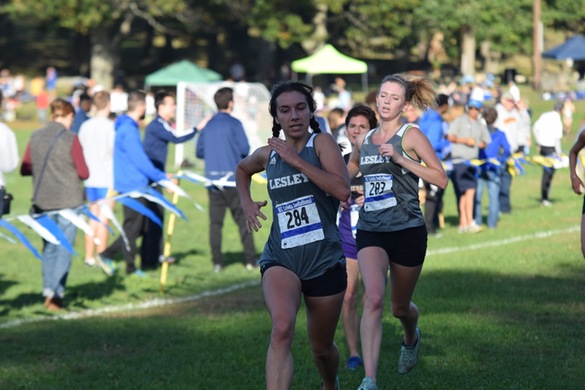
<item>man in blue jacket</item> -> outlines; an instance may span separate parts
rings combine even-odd
[[[150,182],[157,182],[167,178],[163,170],[156,168],[145,153],[140,137],[139,123],[144,117],[146,109],[146,96],[144,92],[134,91],[128,95],[128,112],[118,117],[114,125],[116,133],[114,147],[114,189],[121,194],[142,189],[148,186]],[[146,217],[142,214],[126,206],[123,206],[124,219],[123,229],[129,241],[130,250],[128,251],[121,236],[99,255],[109,260],[117,253],[122,252],[126,263],[126,274],[134,274],[138,276],[144,276],[143,271],[135,267],[136,243],[137,238],[143,233]],[[141,203],[146,204],[145,198],[138,198]]]
[[[176,112],[176,100],[172,93],[165,91],[160,91],[155,94],[155,105],[157,112],[156,117],[147,125],[143,142],[144,149],[148,157],[158,170],[164,171],[166,165],[169,141],[176,144],[192,140],[196,133],[196,128],[190,129],[180,136],[177,135],[170,122],[175,116]],[[165,260],[162,256],[162,242],[163,234],[161,226],[147,219],[145,222],[145,232],[140,249],[142,269],[149,268],[156,268],[160,260]],[[163,221],[164,219],[164,208],[160,205],[153,202],[147,201],[148,208]],[[160,192],[160,187],[155,188]]]
[[[421,131],[426,135],[440,160],[445,161],[449,158],[450,150],[450,144],[446,137],[446,130],[447,124],[443,117],[449,108],[449,97],[443,93],[437,96],[437,109],[425,111],[421,117],[419,124]],[[439,218],[443,205],[443,200],[444,190],[438,187],[425,182],[426,193],[424,214],[426,227],[430,236],[440,237],[437,231],[439,223]]]
[[[238,162],[248,155],[250,148],[246,134],[241,122],[230,115],[232,111],[234,102],[232,88],[225,87],[219,89],[213,97],[219,112],[212,117],[199,136],[196,149],[196,156],[205,160],[205,174],[208,179],[226,181],[221,187],[213,186],[208,187],[210,227],[209,235],[214,271],[218,272],[223,268],[224,264],[221,248],[221,235],[226,208],[230,209],[232,216],[238,225],[241,241],[243,245],[247,269],[254,268],[256,260],[256,252],[252,235],[247,232],[244,214],[240,204],[240,199],[235,186],[235,172]]]

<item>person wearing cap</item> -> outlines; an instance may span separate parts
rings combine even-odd
[[[561,112],[563,108],[563,102],[558,101],[554,105],[553,110],[543,113],[534,124],[533,129],[534,134],[541,156],[547,158],[543,164],[543,173],[541,183],[541,205],[548,207],[552,206],[550,199],[550,190],[555,170],[553,159],[561,155],[561,139],[563,135],[563,122],[561,116]]]
[[[493,126],[504,132],[509,143],[512,153],[525,152],[526,147],[530,147],[530,116],[523,102],[516,100],[513,94],[509,92],[505,92],[501,97],[499,102],[495,107],[497,111],[497,119]],[[511,191],[512,174],[506,169],[501,169],[501,176],[500,201],[500,212],[507,214],[511,213]]]
[[[482,230],[474,221],[473,214],[477,181],[477,169],[470,161],[479,157],[479,148],[485,148],[491,140],[487,127],[480,117],[484,102],[470,98],[467,104],[466,114],[455,119],[451,124],[448,131],[448,139],[452,144],[452,154],[453,168],[452,179],[456,196],[457,196],[460,221],[458,229],[460,233],[475,233]]]
[[[483,163],[478,168],[479,173],[475,201],[475,209],[474,216],[476,225],[482,226],[482,198],[485,187],[487,189],[489,204],[488,208],[487,223],[488,228],[492,229],[496,228],[499,217],[499,198],[501,178],[500,173],[502,169],[506,169],[506,162],[511,153],[509,144],[504,133],[493,125],[497,118],[497,110],[493,107],[486,107],[482,114],[491,137],[491,142],[483,149],[479,149],[479,158]]]

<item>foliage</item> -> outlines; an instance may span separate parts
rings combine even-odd
[[[548,25],[556,29],[570,33],[585,33],[585,8],[582,2],[571,0],[544,0],[543,20],[547,26]]]
[[[348,2],[345,6],[342,19],[335,20],[340,38],[340,42],[349,47],[355,52],[368,54],[389,52],[402,46],[409,46],[407,41],[417,41],[417,22],[414,11],[421,4],[420,0],[406,2],[398,0],[379,1],[357,0]]]

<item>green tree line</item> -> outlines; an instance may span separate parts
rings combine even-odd
[[[310,54],[325,43],[331,43],[344,53],[366,60],[419,61],[437,69],[444,65],[454,65],[464,74],[471,74],[482,67],[497,66],[498,60],[514,55],[531,55],[533,48],[533,6],[538,0],[470,0],[463,2],[456,0],[297,0],[293,2],[284,0],[0,0],[0,49],[10,43],[10,27],[25,24],[30,28],[70,31],[78,42],[76,53],[87,66],[91,77],[106,87],[113,85],[115,73],[120,66],[121,51],[131,42],[140,42],[142,58],[135,59],[143,64],[166,62],[177,49],[189,49],[197,54],[197,59],[216,69],[223,69],[236,60],[245,64],[251,77],[260,80],[268,79],[282,61]],[[545,28],[569,34],[585,32],[585,7],[582,0],[542,0],[542,22]],[[162,55],[153,55],[156,44],[163,47]],[[0,62],[9,55],[3,51]],[[477,54],[481,60],[478,67]]]

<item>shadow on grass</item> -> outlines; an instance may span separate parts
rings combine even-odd
[[[4,274],[0,274],[0,296],[2,296],[6,290],[7,290],[12,286],[18,284],[16,281],[2,279],[4,278]]]
[[[388,304],[384,312],[382,348],[378,376],[381,388],[414,389],[513,388],[517,389],[552,388],[570,389],[585,381],[585,365],[580,358],[585,342],[579,334],[585,326],[585,294],[583,268],[575,263],[558,262],[558,276],[527,275],[504,275],[488,271],[432,270],[423,273],[414,299],[421,311],[422,347],[419,365],[409,375],[398,375],[396,368],[402,332],[398,320],[391,316]],[[255,286],[220,296],[144,311],[73,321],[52,321],[3,330],[0,334],[0,376],[7,387],[36,388],[87,388],[149,389],[168,388],[179,389],[219,387],[229,389],[256,389],[264,387],[264,361],[270,333],[270,323],[259,288]],[[311,357],[306,332],[306,315],[302,306],[298,316],[293,347],[295,374],[292,389],[318,388],[320,381]],[[339,374],[342,388],[356,388],[364,372],[350,372],[342,369]],[[341,346],[343,363],[346,351],[341,324],[335,340]]]

